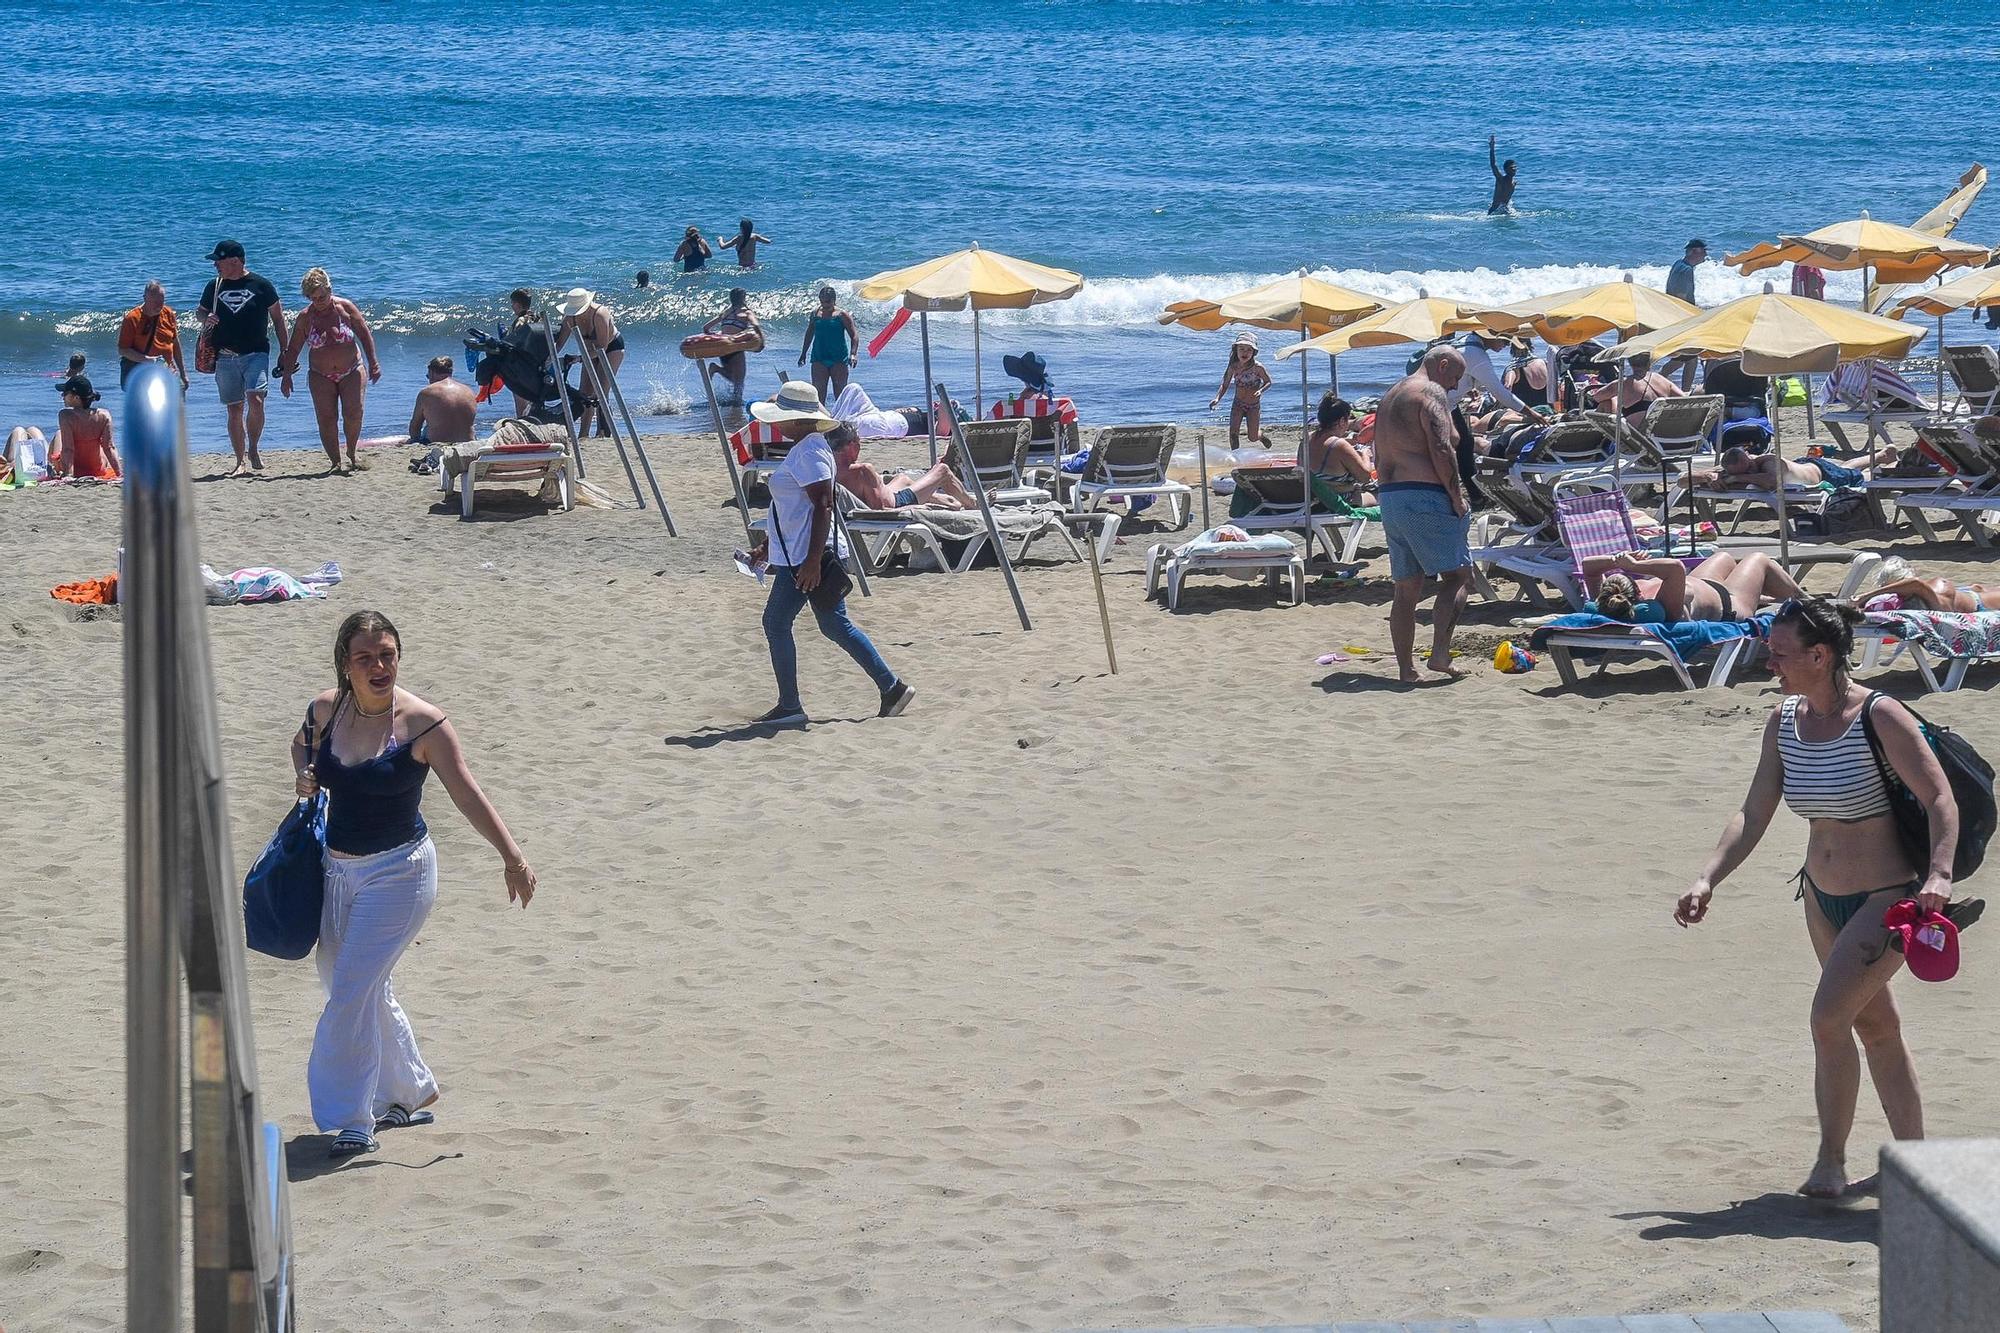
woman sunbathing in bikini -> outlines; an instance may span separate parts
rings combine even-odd
[[[1801,588],[1777,563],[1759,552],[1740,557],[1720,551],[1689,570],[1679,558],[1648,557],[1634,551],[1613,556],[1589,558],[1583,564],[1586,591],[1594,598],[1597,612],[1611,619],[1639,623],[1742,620],[1756,614],[1762,597],[1780,600],[1801,595]]]
[[[1982,584],[1958,585],[1946,578],[1924,579],[1912,577],[1882,584],[1865,597],[1865,609],[1875,611],[1906,609],[1952,612],[1964,614],[2000,610],[2000,589],[1989,590]]]

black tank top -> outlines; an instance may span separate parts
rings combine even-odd
[[[428,831],[419,810],[423,786],[430,770],[412,754],[412,743],[446,720],[442,718],[401,742],[392,741],[380,754],[350,766],[333,757],[332,736],[341,709],[353,696],[343,694],[315,754],[315,768],[321,788],[328,794],[326,845],[334,851],[350,855],[369,855],[402,846],[424,837]]]

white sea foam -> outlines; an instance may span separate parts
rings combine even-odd
[[[1414,299],[1423,294],[1481,305],[1502,305],[1561,290],[1620,280],[1628,273],[1640,284],[1664,289],[1668,264],[1613,265],[1575,264],[1508,268],[1378,270],[1324,266],[1310,270],[1313,276],[1394,303]],[[1000,325],[1034,325],[1057,328],[1149,327],[1170,303],[1187,300],[1212,300],[1286,276],[1279,273],[1237,273],[1196,275],[1159,274],[1152,277],[1088,279],[1077,297],[1024,310],[985,312],[981,320]],[[1698,303],[1711,306],[1760,291],[1767,280],[1779,291],[1790,291],[1790,266],[1747,277],[1713,262],[1697,270]],[[1859,273],[1828,273],[1827,298],[1851,305],[1859,301],[1861,285]]]

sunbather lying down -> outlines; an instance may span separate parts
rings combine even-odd
[[[1680,559],[1649,557],[1633,551],[1614,556],[1589,558],[1583,565],[1586,590],[1594,600],[1596,612],[1609,618],[1640,623],[1741,620],[1757,614],[1762,598],[1783,599],[1801,595],[1800,586],[1774,561],[1759,552],[1739,557],[1723,551],[1707,558],[1690,571]]]
[[[924,506],[952,509],[976,508],[977,500],[962,486],[946,461],[941,460],[919,476],[897,473],[886,478],[880,472],[860,461],[860,438],[850,427],[842,426],[826,433],[839,466],[838,483],[872,511]]]
[[[1908,610],[1924,610],[1966,613],[2000,609],[2000,589],[1989,590],[1983,585],[1958,585],[1945,578],[1926,579],[1908,578],[1883,584],[1867,595],[1863,606],[1869,611]]]
[[[1720,468],[1695,472],[1694,479],[1697,487],[1774,490],[1781,460],[1775,454],[1753,455],[1741,447],[1730,447],[1719,458]],[[1892,467],[1899,462],[1899,450],[1886,448],[1856,460],[1858,467],[1823,458],[1781,461],[1788,482],[1795,485],[1816,486],[1824,483],[1839,487],[1857,486],[1868,479],[1869,469],[1877,466]]]

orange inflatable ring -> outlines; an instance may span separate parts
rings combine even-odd
[[[707,359],[762,350],[762,337],[754,330],[744,330],[739,332],[727,334],[698,333],[683,339],[680,345],[682,355],[690,359]]]

